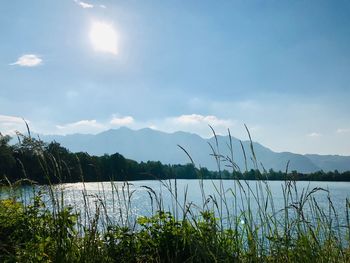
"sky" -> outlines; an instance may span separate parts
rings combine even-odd
[[[297,153],[310,153],[350,155],[350,2],[345,0],[333,1],[204,1],[176,1],[172,0],[148,1],[69,0],[53,1],[41,0],[25,1],[13,0],[1,2],[0,11],[0,132],[7,135],[26,130],[23,119],[27,121],[32,131],[44,134],[97,133],[108,129],[126,126],[135,129],[147,127],[168,132],[181,130],[199,134],[204,137],[212,136],[208,123],[220,134],[226,134],[229,128],[232,135],[241,139],[247,139],[244,124],[249,128],[253,139],[275,151],[289,151]]]

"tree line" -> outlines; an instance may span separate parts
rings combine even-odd
[[[20,180],[25,181],[30,181],[41,184],[74,183],[72,182],[121,181],[144,180],[187,179],[235,179],[258,180],[301,180],[334,181],[350,181],[350,171],[340,173],[339,171],[327,172],[321,171],[305,174],[294,171],[288,173],[274,170],[262,171],[256,169],[243,172],[235,170],[210,171],[206,168],[197,168],[191,163],[180,165],[163,164],[158,161],[137,162],[126,158],[118,153],[100,156],[94,156],[84,152],[73,153],[56,142],[45,143],[41,140],[19,134],[17,134],[18,143],[14,144],[10,144],[11,138],[9,135],[4,136],[0,134],[0,179],[3,184],[13,183]]]

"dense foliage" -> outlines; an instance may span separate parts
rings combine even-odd
[[[297,221],[297,234],[292,236],[285,232],[280,233],[276,232],[264,233],[266,242],[265,244],[258,235],[259,227],[252,225],[239,225],[239,220],[236,225],[226,229],[220,228],[219,219],[215,218],[213,213],[204,210],[198,217],[188,217],[178,220],[169,212],[159,211],[151,217],[139,217],[137,221],[138,230],[126,226],[110,223],[105,230],[98,229],[97,225],[101,215],[97,212],[88,224],[81,226],[82,222],[78,220],[79,215],[74,213],[71,207],[61,207],[57,212],[46,208],[39,193],[30,204],[25,205],[12,199],[0,200],[0,262],[7,262],[176,262],[317,262],[350,262],[350,249],[341,246],[341,242],[335,234],[330,232],[322,238],[322,234],[314,231],[329,231],[328,226],[318,225],[305,230],[302,226],[307,222]]]
[[[341,173],[337,171],[331,172],[325,172],[321,171],[308,174],[304,174],[293,171],[287,175],[280,171],[277,172],[272,170],[261,172],[257,169],[243,172],[237,169],[231,173],[227,170],[219,171],[210,171],[205,168],[198,169],[191,163],[184,165],[175,165],[163,164],[158,161],[138,162],[124,158],[121,154],[117,153],[111,155],[93,156],[83,152],[73,153],[56,142],[46,143],[28,136],[18,136],[19,143],[12,145],[9,144],[11,138],[8,136],[0,136],[0,178],[6,176],[7,180],[14,182],[24,178],[42,184],[86,181],[89,182],[116,180],[115,181],[131,180],[170,179],[174,178],[181,179],[238,179],[253,180],[257,179],[266,180],[280,180],[291,179],[295,180],[344,181],[350,181],[350,171]],[[44,160],[51,160],[48,162],[42,160]]]
[[[9,146],[10,137],[2,136],[0,142],[1,169],[6,187],[0,187],[0,262],[350,262],[350,201],[345,198],[344,212],[341,219],[329,196],[326,210],[320,206],[314,196],[316,192],[328,190],[320,188],[297,190],[294,179],[301,175],[294,172],[288,175],[277,172],[275,178],[281,177],[286,179],[282,185],[283,199],[283,209],[276,210],[271,189],[265,180],[254,181],[255,186],[245,180],[232,180],[233,187],[226,191],[220,179],[216,194],[205,196],[202,181],[198,180],[203,199],[202,205],[186,201],[186,192],[183,205],[179,204],[176,186],[168,189],[174,200],[172,214],[162,206],[162,196],[150,188],[146,188],[149,195],[153,213],[149,217],[141,216],[135,217],[130,205],[133,194],[129,189],[127,182],[120,183],[122,187],[112,187],[113,194],[119,197],[112,205],[117,214],[112,216],[105,211],[107,201],[103,193],[92,195],[83,189],[84,208],[80,211],[73,207],[65,205],[64,185],[52,185],[59,182],[109,180],[112,186],[116,183],[111,180],[144,179],[181,176],[197,177],[238,178],[242,175],[246,179],[265,178],[274,174],[273,171],[262,173],[253,170],[242,174],[236,171],[210,172],[204,168],[198,170],[192,165],[163,165],[158,162],[139,163],[126,159],[118,154],[97,157],[82,153],[73,154],[56,143],[45,144],[30,137],[22,136],[19,144]],[[32,183],[36,182],[49,184],[49,186],[32,186],[31,200],[27,201],[20,182]],[[229,197],[233,207],[227,205]],[[241,199],[237,199],[237,193],[241,194]]]

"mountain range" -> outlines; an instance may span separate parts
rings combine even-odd
[[[190,159],[187,155],[178,145],[184,148],[193,160],[196,166],[201,167],[205,167],[211,170],[217,170],[218,166],[209,143],[212,145],[216,153],[220,153],[224,157],[228,156],[231,157],[233,152],[233,161],[244,171],[247,164],[248,170],[254,167],[253,155],[251,148],[250,141],[241,141],[246,155],[245,159],[240,140],[231,136],[231,144],[229,136],[216,136],[218,145],[214,136],[208,139],[203,138],[198,135],[181,131],[172,133],[167,133],[147,128],[137,130],[133,130],[122,126],[121,128],[109,130],[96,134],[45,135],[40,138],[46,142],[55,141],[73,152],[86,152],[92,155],[112,154],[118,152],[127,158],[135,160],[139,162],[144,161],[159,161],[165,164],[182,164],[189,163]],[[257,142],[252,142],[253,147],[259,169],[263,167],[267,170],[271,168],[276,171],[285,171],[289,161],[288,171],[294,170],[304,173],[308,173],[322,170],[326,172],[337,170],[341,172],[350,170],[350,156],[306,154],[305,155],[288,152],[275,152]],[[223,160],[220,164],[222,169],[227,168],[228,162]],[[232,153],[230,150],[232,144]]]

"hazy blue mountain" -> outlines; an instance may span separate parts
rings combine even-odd
[[[323,170],[326,171],[332,170],[331,171],[337,170],[340,172],[345,171],[349,171],[350,169],[350,156],[330,155],[307,154],[306,157],[308,158],[315,164]]]
[[[117,152],[128,158],[138,161],[160,161],[165,164],[182,164],[190,162],[185,152],[176,145],[182,145],[191,156],[197,166],[206,167],[211,170],[217,170],[217,164],[212,154],[211,144],[217,153],[217,147],[215,138],[205,139],[195,134],[183,132],[167,133],[146,128],[138,130],[133,130],[123,127],[122,128],[109,130],[95,135],[77,134],[62,136],[57,135],[47,136],[40,136],[45,141],[56,141],[73,152],[83,151],[93,155],[111,154]],[[279,153],[274,152],[258,143],[254,142],[253,144],[258,163],[260,169],[263,165],[266,170],[271,169],[285,171],[287,163],[290,160],[289,170],[295,170],[306,173],[321,170],[328,171],[338,169],[338,171],[350,170],[350,157],[340,156],[303,155],[286,152]],[[233,161],[243,170],[245,170],[245,164],[244,155],[239,140],[232,137]],[[227,156],[231,157],[231,152],[228,146],[230,141],[228,136],[217,136],[219,153],[225,157]],[[243,146],[246,152],[248,169],[253,168],[252,154],[249,141],[244,141]],[[230,162],[220,162],[221,168],[225,168]]]

